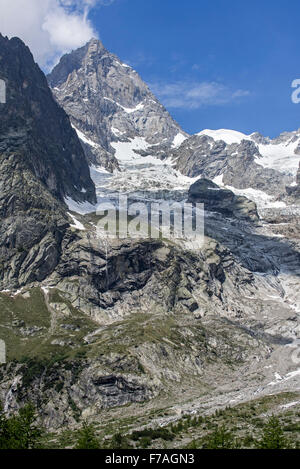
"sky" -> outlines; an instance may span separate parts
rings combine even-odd
[[[231,128],[248,134],[258,130],[264,135],[274,137],[284,131],[290,131],[300,128],[300,105],[292,102],[292,82],[300,77],[300,0],[252,0],[248,2],[241,0],[12,0],[0,0],[0,31],[7,36],[19,36],[29,45],[41,67],[47,71],[55,64],[61,55],[84,44],[93,36],[101,39],[106,48],[134,67],[185,131],[192,134],[205,129]]]

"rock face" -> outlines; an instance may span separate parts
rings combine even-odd
[[[257,211],[256,204],[245,197],[236,196],[232,191],[220,188],[210,180],[204,179],[200,179],[190,187],[188,201],[192,203],[203,203],[207,211],[219,213],[226,217],[233,217],[250,221],[258,221],[259,217]]]
[[[72,123],[78,132],[90,163],[104,166],[111,171],[119,165],[114,157],[115,150],[111,144],[115,142],[125,142],[135,138],[141,138],[151,145],[164,143],[169,149],[178,134],[186,135],[150,91],[148,87],[131,67],[121,62],[119,58],[107,51],[99,40],[93,39],[82,48],[62,57],[59,63],[48,77],[48,81],[59,104],[63,107],[70,117]]]
[[[46,78],[34,61],[29,50],[19,38],[8,39],[0,36],[1,55],[0,60],[1,77],[6,83],[6,103],[0,105],[0,155],[24,154],[28,168],[48,189],[53,195],[61,200],[68,196],[78,201],[95,201],[95,192],[93,183],[90,178],[88,166],[78,138],[75,132],[71,127],[68,116],[56,103],[48,86]]]
[[[0,153],[0,338],[7,343],[8,362],[0,371],[0,398],[7,412],[13,412],[29,399],[35,403],[41,420],[48,428],[55,429],[87,419],[118,422],[120,406],[133,405],[125,410],[126,424],[138,408],[144,413],[146,406],[151,414],[169,412],[175,402],[193,412],[194,401],[204,396],[207,406],[211,394],[227,396],[228,390],[240,399],[256,396],[258,391],[264,395],[277,390],[293,390],[300,365],[292,361],[291,354],[300,334],[299,306],[300,302],[299,274],[300,254],[299,230],[295,221],[258,224],[255,204],[205,179],[198,180],[189,190],[188,201],[206,203],[204,243],[194,245],[187,240],[110,239],[96,228],[99,218],[96,214],[74,215],[72,225],[62,198],[69,197],[79,202],[94,201],[94,191],[81,145],[65,113],[54,102],[44,77],[21,40],[1,38],[1,78],[7,82],[8,102],[1,105]],[[291,182],[292,175],[270,167],[261,145],[269,147],[272,143],[257,134],[234,141],[202,134],[181,142],[186,137],[133,71],[105,50],[99,41],[92,40],[87,46],[64,57],[49,78],[58,99],[69,112],[91,162],[115,168],[114,145],[128,145],[136,138],[148,142],[150,152],[163,159],[168,157],[171,145],[182,145],[170,153],[177,167],[190,175],[224,179],[224,183],[246,187],[250,183],[273,193],[275,181],[281,184],[281,176]],[[152,184],[152,194],[142,193],[140,200],[168,199],[180,184],[190,182],[171,167],[171,160],[164,163],[156,159],[151,180],[155,183],[159,173],[172,173],[172,179],[162,178],[158,185]],[[135,187],[149,149],[141,148],[137,166],[134,154],[131,163],[136,172],[130,183]],[[186,191],[179,190],[175,200],[187,200]],[[148,172],[142,183],[149,188]]]
[[[223,140],[217,140],[205,134],[199,134],[191,137],[183,143],[179,148],[171,152],[171,156],[174,161],[176,169],[186,175],[191,177],[202,176],[213,180],[216,178],[222,179],[223,185],[239,189],[246,189],[251,188],[262,191],[271,196],[277,196],[285,192],[286,185],[293,180],[293,176],[279,172],[278,170],[261,166],[261,162],[263,159],[258,146],[254,141],[244,140],[234,143],[227,143]]]
[[[258,387],[269,394],[274,369],[283,376],[291,371],[290,345],[299,336],[299,318],[292,307],[299,302],[299,289],[294,288],[299,282],[299,244],[274,236],[264,228],[207,210],[205,242],[200,249],[188,250],[169,242],[145,240],[108,241],[97,236],[92,226],[85,231],[67,230],[62,243],[62,254],[54,271],[42,284],[29,285],[17,294],[0,291],[0,310],[12,312],[2,317],[0,329],[8,342],[9,362],[2,370],[4,379],[0,380],[0,397],[8,411],[13,411],[30,398],[38,407],[41,420],[49,428],[60,428],[86,418],[99,419],[112,407],[116,413],[121,405],[151,401],[152,411],[159,392],[169,396],[168,406],[174,404],[174,398],[181,403],[199,395],[199,388],[208,393],[212,386],[217,390],[224,387],[238,389],[240,395],[246,393],[250,382],[256,391]]]
[[[15,287],[33,281],[41,281],[54,269],[59,259],[61,249],[60,245],[68,223],[62,200],[69,197],[81,202],[86,201],[95,202],[95,188],[90,178],[88,166],[81,145],[75,132],[71,127],[68,117],[55,101],[49,88],[45,77],[33,60],[31,53],[21,40],[14,38],[10,40],[0,36],[1,55],[0,60],[1,79],[6,82],[6,102],[0,105],[0,288]]]
[[[300,165],[297,173],[296,182],[294,185],[286,188],[288,199],[289,200],[293,203],[299,203],[300,199]]]

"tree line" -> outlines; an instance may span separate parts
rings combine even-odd
[[[23,449],[28,450],[37,449],[41,449],[43,446],[42,442],[46,435],[46,433],[42,426],[38,424],[37,414],[33,404],[27,404],[12,416],[7,416],[0,406],[0,450],[11,449]],[[115,434],[110,440],[101,443],[94,426],[84,422],[81,427],[76,433],[76,441],[73,449],[120,449],[149,448],[154,440],[159,439],[170,442],[176,438],[176,434],[180,433],[181,428],[174,427],[170,430],[166,429],[148,429],[133,433],[125,436],[119,433]],[[252,438],[251,446],[260,449],[293,449],[293,446],[285,436],[284,431],[279,419],[275,416],[271,416],[261,430],[261,435],[256,440]],[[200,440],[195,440],[187,447],[190,449],[239,449],[240,445],[233,432],[229,430],[223,425],[218,427]]]

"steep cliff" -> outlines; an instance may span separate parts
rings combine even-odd
[[[91,164],[99,164],[111,171],[119,165],[114,156],[116,152],[115,143],[130,141],[137,138],[141,139],[150,146],[164,143],[168,149],[172,146],[174,139],[180,135],[184,138],[185,134],[135,71],[129,66],[121,62],[119,58],[107,50],[99,40],[93,39],[83,47],[64,56],[48,77],[48,81],[59,104],[63,107],[70,117],[72,123],[77,130]]]
[[[61,249],[60,244],[68,223],[68,218],[65,212],[64,198],[68,197],[81,202],[95,202],[95,189],[89,173],[89,169],[82,148],[65,112],[55,102],[44,75],[35,63],[29,50],[20,39],[14,38],[10,40],[0,36],[0,77],[6,84],[6,98],[0,107],[0,289],[27,283],[36,280],[41,281],[54,269],[58,261]]]

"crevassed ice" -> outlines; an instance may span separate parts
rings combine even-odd
[[[74,201],[72,198],[68,197],[67,196],[64,200],[70,211],[78,213],[83,215],[97,211],[96,210],[96,205],[94,205],[89,202],[82,202],[82,203]]]
[[[296,176],[299,166],[300,160],[300,156],[295,154],[295,151],[299,144],[299,141],[296,141],[287,145],[285,144],[277,144],[259,145],[259,151],[262,156],[262,158],[257,157],[256,162],[265,168],[275,169],[280,172],[285,173],[290,173]]]

